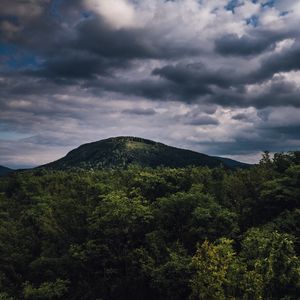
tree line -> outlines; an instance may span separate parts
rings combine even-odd
[[[233,171],[222,167],[211,169],[205,167],[167,168],[142,168],[134,165],[124,169],[80,170],[57,171],[40,169],[13,173],[0,179],[0,300],[25,299],[89,299],[93,300],[136,299],[179,299],[246,299],[300,299],[300,152],[276,153],[273,158],[265,151],[259,164],[249,169]]]

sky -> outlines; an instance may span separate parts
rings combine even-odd
[[[115,136],[137,136],[212,155],[224,156],[255,164],[259,159],[262,151],[267,150],[274,152],[300,150],[300,1],[295,0],[60,0],[0,0],[0,164],[14,168],[32,167],[58,159],[81,144]]]

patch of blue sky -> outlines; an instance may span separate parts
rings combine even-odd
[[[56,17],[61,18],[60,10],[60,6],[64,0],[52,0],[50,8],[50,14]]]
[[[263,8],[264,7],[274,7],[274,6],[276,2],[276,0],[269,0],[267,1],[266,1],[261,4]]]
[[[246,19],[247,26],[248,25],[250,25],[254,27],[257,27],[259,23],[259,17],[255,15],[251,16],[250,18]]]
[[[233,12],[233,13],[235,12],[235,8],[241,5],[241,1],[239,0],[230,0],[225,7],[225,9]]]
[[[60,8],[62,4],[65,0],[52,0],[49,13],[55,18],[59,21],[61,21],[63,20],[63,16],[61,12]],[[93,13],[91,11],[87,11],[83,10],[80,14],[81,17],[79,21],[82,21],[93,17]]]
[[[260,0],[251,0],[253,4],[254,3],[261,3],[261,6],[265,7],[266,6],[273,7],[276,2],[276,0],[265,0],[264,2]]]
[[[225,9],[232,11],[233,13],[235,12],[235,8],[239,6],[243,5],[244,1],[240,0],[230,0],[225,7]],[[273,7],[275,5],[276,1],[277,0],[267,0],[263,2],[262,1],[261,6],[264,8]],[[261,1],[257,0],[250,0],[254,3],[258,3]]]
[[[82,11],[81,14],[82,18],[85,19],[91,18],[93,15],[93,13],[89,11]]]
[[[291,12],[289,11],[282,11],[281,13],[280,11],[280,16],[285,16],[289,14]]]
[[[0,60],[4,66],[5,66],[12,70],[27,69],[37,69],[40,65],[40,61],[39,57],[29,51],[23,49],[15,45],[7,43],[1,43],[0,41]]]
[[[10,21],[8,22],[12,23],[16,25],[18,25],[19,21],[17,16],[9,15],[1,15],[0,17],[0,21]]]
[[[12,54],[16,52],[16,46],[12,45],[13,44],[4,43],[0,42],[0,55],[8,55]]]

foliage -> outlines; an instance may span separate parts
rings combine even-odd
[[[294,242],[292,237],[286,234],[275,231],[271,232],[266,230],[250,229],[246,234],[242,244],[241,256],[248,266],[251,269],[262,276],[263,284],[263,299],[280,299],[285,296],[289,296],[293,299],[300,291],[300,260],[296,255],[294,248]]]
[[[232,265],[236,255],[232,247],[232,241],[224,238],[218,244],[211,244],[206,240],[202,245],[198,247],[197,251],[193,259],[193,265],[196,271],[191,280],[192,291],[191,299],[227,299],[225,289],[225,287],[230,285],[229,275],[231,266]]]
[[[211,169],[203,167],[170,168],[164,167],[150,168],[134,165],[124,168],[62,170],[40,169],[12,173],[0,178],[0,299],[6,300],[21,299],[99,299],[106,300],[129,299],[173,299],[240,299],[244,300],[261,299],[296,299],[300,293],[300,230],[300,165],[299,153],[279,153],[272,158],[269,153],[265,153],[260,164],[252,168],[234,171],[222,167]],[[133,141],[126,146],[131,150],[145,151],[143,144]]]
[[[67,287],[68,281],[58,279],[54,282],[46,282],[42,283],[39,287],[35,288],[28,282],[27,281],[24,285],[24,298],[27,299],[58,299],[64,296],[66,293],[68,289]]]

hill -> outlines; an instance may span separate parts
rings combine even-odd
[[[12,169],[2,166],[0,166],[0,176],[6,175],[7,174],[13,171]]]
[[[221,157],[214,157],[217,158],[219,160],[223,162],[223,164],[230,168],[238,168],[243,169],[251,167],[251,164],[240,162],[232,159]]]
[[[135,164],[144,167],[156,167],[160,166],[171,167],[183,167],[191,165],[198,166],[218,167],[222,164],[231,168],[232,166],[217,158],[189,150],[181,149],[173,147],[160,143],[149,140],[136,137],[116,137],[82,145],[68,153],[65,157],[43,166],[47,168],[56,169],[83,168],[106,168],[125,167],[131,164]],[[243,164],[235,161],[235,168]]]

